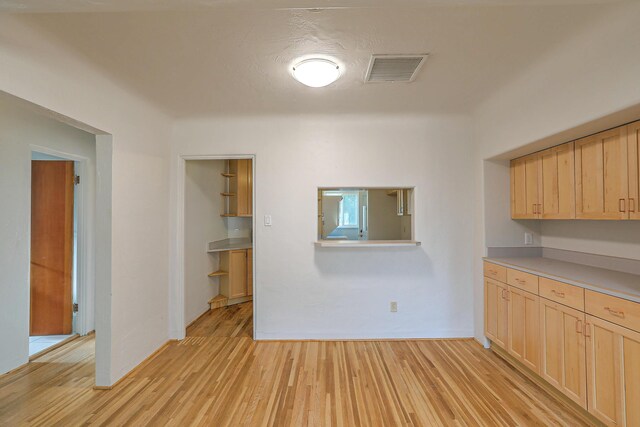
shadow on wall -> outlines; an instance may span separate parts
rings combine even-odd
[[[396,279],[411,277],[418,277],[423,278],[432,276],[433,270],[431,261],[423,249],[419,247],[401,248],[373,248],[319,248],[314,251],[314,261],[321,275],[340,277],[368,277],[372,275]]]
[[[542,221],[542,246],[561,249],[634,259],[640,259],[640,221],[591,221],[587,220],[573,221],[548,221]]]

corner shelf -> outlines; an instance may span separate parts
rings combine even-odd
[[[208,275],[208,277],[215,277],[224,276],[230,274],[226,271],[220,270],[213,272]]]

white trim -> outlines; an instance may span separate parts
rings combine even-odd
[[[257,298],[256,278],[257,274],[255,262],[257,246],[256,227],[256,154],[236,155],[205,155],[178,155],[177,163],[176,220],[175,258],[173,262],[175,267],[175,280],[170,283],[169,302],[170,338],[181,340],[185,338],[186,334],[185,320],[186,316],[185,309],[185,256],[184,252],[185,240],[185,217],[186,169],[186,161],[201,160],[252,159],[253,187],[252,195],[253,199],[252,226],[253,246],[253,309],[253,339],[256,340]]]

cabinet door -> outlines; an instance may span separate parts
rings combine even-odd
[[[638,333],[592,316],[587,316],[587,325],[586,329],[587,341],[589,412],[609,426],[640,426],[640,333]]]
[[[252,216],[252,171],[251,160],[242,159],[237,161],[237,194],[236,198],[237,206],[237,216]]]
[[[540,331],[539,327],[540,323],[539,318],[540,314],[539,301],[539,297],[528,292],[509,286],[507,295],[508,303],[508,352],[530,369],[539,374],[540,346]]]
[[[513,219],[532,219],[539,218],[538,214],[540,209],[539,190],[541,173],[540,172],[540,159],[538,153],[511,161],[511,214]]]
[[[505,349],[507,348],[508,330],[508,305],[506,297],[507,290],[506,285],[491,279],[485,278],[485,334],[492,342]]]
[[[629,184],[629,198],[627,208],[629,212],[629,219],[640,220],[640,122],[635,122],[627,126],[628,150]]]
[[[574,143],[570,142],[544,151],[540,153],[541,173],[541,184],[540,193],[541,203],[540,216],[544,219],[570,219],[575,218],[575,179],[574,156]]]
[[[626,127],[620,127],[575,141],[576,211],[576,217],[583,219],[628,219],[628,171]]]
[[[585,339],[583,333],[585,315],[581,312],[540,297],[541,359],[540,372],[543,378],[562,392],[568,397],[585,408],[587,407],[586,388],[586,354]]]
[[[253,296],[253,249],[247,249],[246,254],[246,259],[247,281],[247,290],[246,292],[248,296]]]
[[[234,298],[246,296],[247,288],[247,271],[246,250],[234,250],[229,252],[229,298]]]

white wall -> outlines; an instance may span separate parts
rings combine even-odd
[[[626,1],[601,17],[600,21],[561,43],[533,66],[501,88],[482,104],[475,112],[475,187],[476,191],[474,245],[474,282],[476,339],[483,340],[482,269],[481,259],[491,239],[489,235],[499,235],[502,242],[520,242],[522,238],[521,227],[492,222],[486,218],[491,210],[487,179],[493,179],[484,169],[484,161],[509,152],[568,130],[585,126],[590,122],[640,104],[640,87],[637,83],[640,72],[640,27],[637,23],[640,12],[640,3]],[[612,236],[607,232],[594,232],[591,243],[574,241],[589,225],[549,225],[541,226],[541,244],[578,248],[586,252],[620,253],[626,243],[618,244],[619,237]],[[632,224],[600,227],[625,227],[630,234],[638,227]],[[557,237],[563,227],[562,233],[571,233],[571,236]],[[620,237],[624,231],[616,231]]]
[[[28,348],[30,299],[30,244],[29,237],[31,210],[31,169],[32,145],[46,148],[86,158],[88,167],[83,179],[83,186],[94,187],[95,163],[95,136],[35,113],[19,105],[6,96],[0,96],[0,199],[4,201],[0,214],[0,270],[2,274],[0,278],[0,368],[0,374],[28,362]],[[90,319],[94,319],[92,307],[84,307]],[[87,285],[89,291],[92,296],[93,278],[89,278]],[[88,211],[87,216],[92,217],[93,211]],[[94,194],[94,189],[84,194]],[[92,201],[88,200],[90,207]],[[92,260],[92,254],[88,254]]]
[[[172,153],[172,199],[176,200],[180,155],[206,155],[256,154],[255,188],[257,228],[254,235],[256,264],[256,331],[258,339],[339,338],[462,337],[473,335],[471,274],[472,248],[468,240],[473,232],[468,213],[472,206],[470,140],[470,119],[462,117],[355,117],[339,116],[311,117],[228,118],[181,121],[175,125]],[[317,232],[317,187],[415,187],[415,235],[423,246],[409,249],[319,249],[313,246]],[[273,227],[262,226],[264,214],[272,215]],[[398,301],[398,313],[389,313],[389,301]],[[176,335],[180,325],[174,325]]]
[[[224,191],[224,178],[221,174],[225,169],[225,162],[221,160],[194,160],[186,162],[185,199],[185,326],[209,309],[208,301],[219,293],[219,287],[218,278],[209,278],[208,274],[218,269],[219,258],[217,253],[206,253],[207,243],[212,241],[226,239],[228,234],[225,219],[219,215],[223,211],[222,198],[219,193]]]
[[[110,227],[99,223],[98,228],[110,234],[111,239],[97,241],[96,257],[109,256],[111,261],[108,271],[96,272],[96,334],[96,383],[109,386],[139,363],[168,339],[168,228],[168,147],[171,131],[171,121],[159,111],[106,77],[100,69],[93,68],[76,53],[66,49],[48,34],[31,26],[22,15],[0,15],[0,90],[7,92],[93,128],[112,135],[112,146],[100,145],[106,138],[97,136],[98,183],[104,182],[105,188],[98,187],[98,194],[106,189],[113,196],[108,200],[98,200],[98,207],[104,206],[112,216]],[[107,166],[111,162],[111,168],[101,168],[101,157]],[[8,246],[2,242],[3,251]]]

